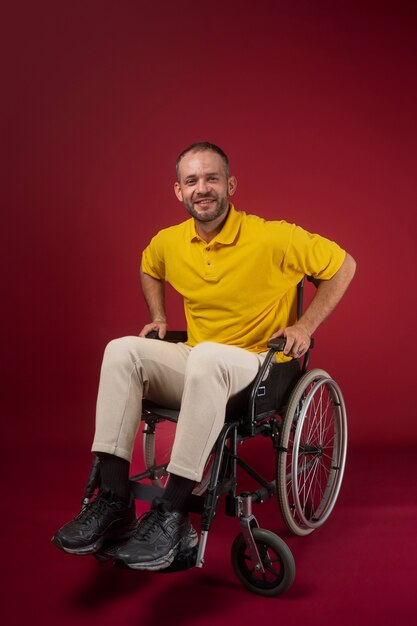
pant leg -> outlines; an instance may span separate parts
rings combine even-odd
[[[106,347],[103,358],[97,402],[95,435],[92,450],[96,452],[106,452],[131,461],[136,436],[141,418],[142,398],[146,397],[170,408],[179,408],[184,384],[184,377],[187,359],[191,349],[183,344],[175,344],[167,342],[131,336],[113,340]]]
[[[265,357],[236,347],[208,342],[204,342],[193,348],[187,361],[184,388],[176,434],[168,471],[196,481],[201,481],[205,464],[224,424],[226,404],[229,398],[246,388],[254,379]]]

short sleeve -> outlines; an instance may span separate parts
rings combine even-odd
[[[337,243],[319,235],[310,233],[298,226],[293,225],[291,235],[284,259],[284,265],[289,269],[309,275],[321,280],[327,280],[333,277],[341,266],[345,258],[346,253]]]
[[[145,249],[142,254],[142,261],[141,266],[143,272],[159,280],[165,280],[165,266],[163,245],[162,238],[157,234],[151,241],[149,245]]]

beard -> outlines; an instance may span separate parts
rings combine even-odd
[[[222,215],[227,213],[229,206],[229,200],[227,196],[223,197],[215,197],[211,195],[202,196],[197,200],[206,200],[210,199],[212,201],[210,205],[199,207],[199,205],[190,200],[184,200],[184,206],[191,216],[196,220],[203,223],[207,223],[215,220]]]

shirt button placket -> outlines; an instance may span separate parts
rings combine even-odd
[[[206,269],[206,275],[211,275],[212,273],[212,258],[210,252],[211,252],[211,248],[212,247],[208,246],[204,248],[204,254]]]

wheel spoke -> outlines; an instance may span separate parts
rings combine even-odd
[[[314,499],[311,499],[310,497],[312,489],[315,483],[314,479],[317,473],[317,469],[319,464],[316,462],[313,467],[309,474],[308,478],[306,477],[300,490],[303,494],[303,511],[306,511],[306,506],[308,501],[310,501],[312,506],[314,506]]]
[[[286,491],[278,494],[284,518],[291,530],[297,534],[306,534],[323,523],[330,513],[336,501],[343,475],[346,446],[346,413],[340,390],[335,382],[322,370],[312,370],[303,376],[290,400],[283,426],[281,445],[286,450],[285,461],[278,464],[280,473],[278,480],[280,488]],[[287,480],[283,481],[283,471]]]
[[[269,566],[264,566],[266,570],[270,573],[276,578],[280,575],[280,571],[275,570],[271,565],[267,565]]]

